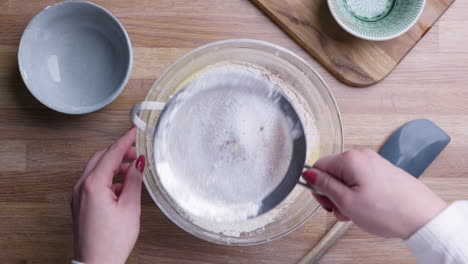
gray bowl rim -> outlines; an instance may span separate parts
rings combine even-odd
[[[17,57],[20,73],[24,84],[35,98],[46,107],[61,113],[74,115],[85,114],[97,111],[105,107],[114,101],[121,93],[124,89],[130,77],[133,65],[133,55],[131,42],[127,32],[119,20],[111,13],[106,9],[94,3],[81,0],[66,0],[64,1],[49,5],[35,15],[28,24],[23,33],[19,44]],[[64,5],[70,3],[82,3],[98,9],[106,13],[117,25],[124,35],[129,53],[129,61],[124,78],[117,89],[108,97],[103,101],[86,110],[75,110],[75,111],[61,107],[57,107],[52,105],[48,105],[46,101],[39,98],[39,93],[32,90],[24,75],[22,70],[23,66],[23,57],[21,51],[25,41],[24,39],[26,34],[30,31],[35,22],[42,13],[49,9],[60,5]]]

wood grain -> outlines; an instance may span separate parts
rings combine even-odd
[[[432,119],[452,137],[452,142],[423,175],[421,180],[446,200],[468,199],[468,120],[466,116],[468,97],[468,50],[467,25],[468,1],[457,1],[385,80],[369,88],[357,89],[343,85],[248,0],[183,0],[179,1],[157,0],[100,0],[94,2],[108,9],[121,20],[129,33],[133,45],[134,65],[131,78],[124,91],[115,102],[95,113],[79,116],[67,116],[49,110],[34,99],[23,84],[19,75],[16,54],[20,37],[29,20],[43,8],[55,1],[48,0],[0,0],[0,263],[10,264],[25,263],[69,263],[72,253],[71,221],[69,207],[72,186],[79,177],[82,167],[91,153],[108,145],[130,127],[129,112],[132,106],[143,99],[151,86],[165,68],[186,52],[208,42],[229,38],[254,38],[275,43],[294,51],[312,65],[330,86],[341,110],[344,126],[346,148],[365,147],[377,149],[393,130],[407,121],[422,117]],[[287,236],[269,244],[250,247],[227,247],[210,244],[187,234],[166,218],[144,190],[142,198],[142,220],[140,237],[128,263],[296,263],[308,252],[335,222],[333,216],[321,211],[303,226]],[[389,263],[415,263],[409,252],[400,240],[374,237],[353,226],[323,258],[320,263]]]
[[[326,252],[349,230],[353,223],[350,221],[346,222],[339,222],[335,223],[321,239],[317,243],[297,264],[314,264],[318,263]]]
[[[353,36],[343,30],[333,18],[328,8],[326,1],[294,0],[252,0],[269,16],[300,44],[318,61],[338,79],[349,85],[361,87],[372,85],[384,79],[428,31],[437,20],[455,0],[427,0],[424,11],[417,23],[405,34],[393,40],[378,42],[363,40]]]
[[[0,157],[2,157],[0,160],[0,168],[5,171],[26,171],[26,166],[27,162],[26,155],[26,145],[25,141],[21,140],[0,140]]]

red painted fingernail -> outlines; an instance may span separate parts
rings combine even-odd
[[[317,173],[311,170],[308,170],[302,173],[302,177],[305,179],[308,184],[314,185],[316,181],[317,177]]]
[[[136,161],[135,166],[138,171],[142,173],[143,173],[145,166],[145,157],[144,155],[140,155]]]

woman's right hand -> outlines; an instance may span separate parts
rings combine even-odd
[[[314,195],[326,210],[332,211],[340,221],[347,221],[351,220],[362,229],[373,234],[386,237],[395,237],[406,239],[446,208],[447,204],[424,184],[399,168],[393,165],[374,151],[370,150],[352,150],[339,154],[325,157],[316,162],[312,169],[303,173],[303,178],[325,196]]]

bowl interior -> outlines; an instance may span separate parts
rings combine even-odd
[[[131,46],[126,32],[117,20],[106,10],[94,4],[80,1],[67,1],[47,7],[33,19],[25,31],[21,40],[19,52],[19,63],[22,76],[27,86],[36,98],[49,107],[61,112],[76,114],[93,111],[103,107],[115,99],[123,88],[128,78],[131,68]]]
[[[274,82],[282,83],[281,87],[298,111],[305,129],[307,141],[307,163],[312,164],[319,156],[341,152],[343,147],[341,122],[336,104],[330,91],[316,73],[301,59],[292,53],[274,44],[252,40],[227,40],[206,45],[195,50],[184,56],[171,66],[153,86],[145,100],[167,102],[171,96],[206,68],[221,63],[236,63],[266,69],[267,76]],[[250,220],[230,223],[220,223],[204,221],[190,215],[174,202],[165,190],[158,176],[154,161],[154,137],[140,130],[137,136],[137,149],[139,154],[144,154],[147,158],[148,164],[144,179],[146,187],[155,202],[166,215],[170,219],[184,230],[202,239],[219,244],[242,245],[251,245],[267,242],[285,235],[299,227],[312,216],[319,207],[318,203],[314,200],[309,190],[299,185],[295,187],[290,195],[276,208]],[[139,116],[151,127],[156,127],[160,112],[156,111],[143,111]]]
[[[408,30],[418,19],[423,9],[425,0],[330,0],[328,1],[331,12],[339,24],[346,30],[352,34],[366,39],[375,40],[383,40],[393,38],[402,34]]]

